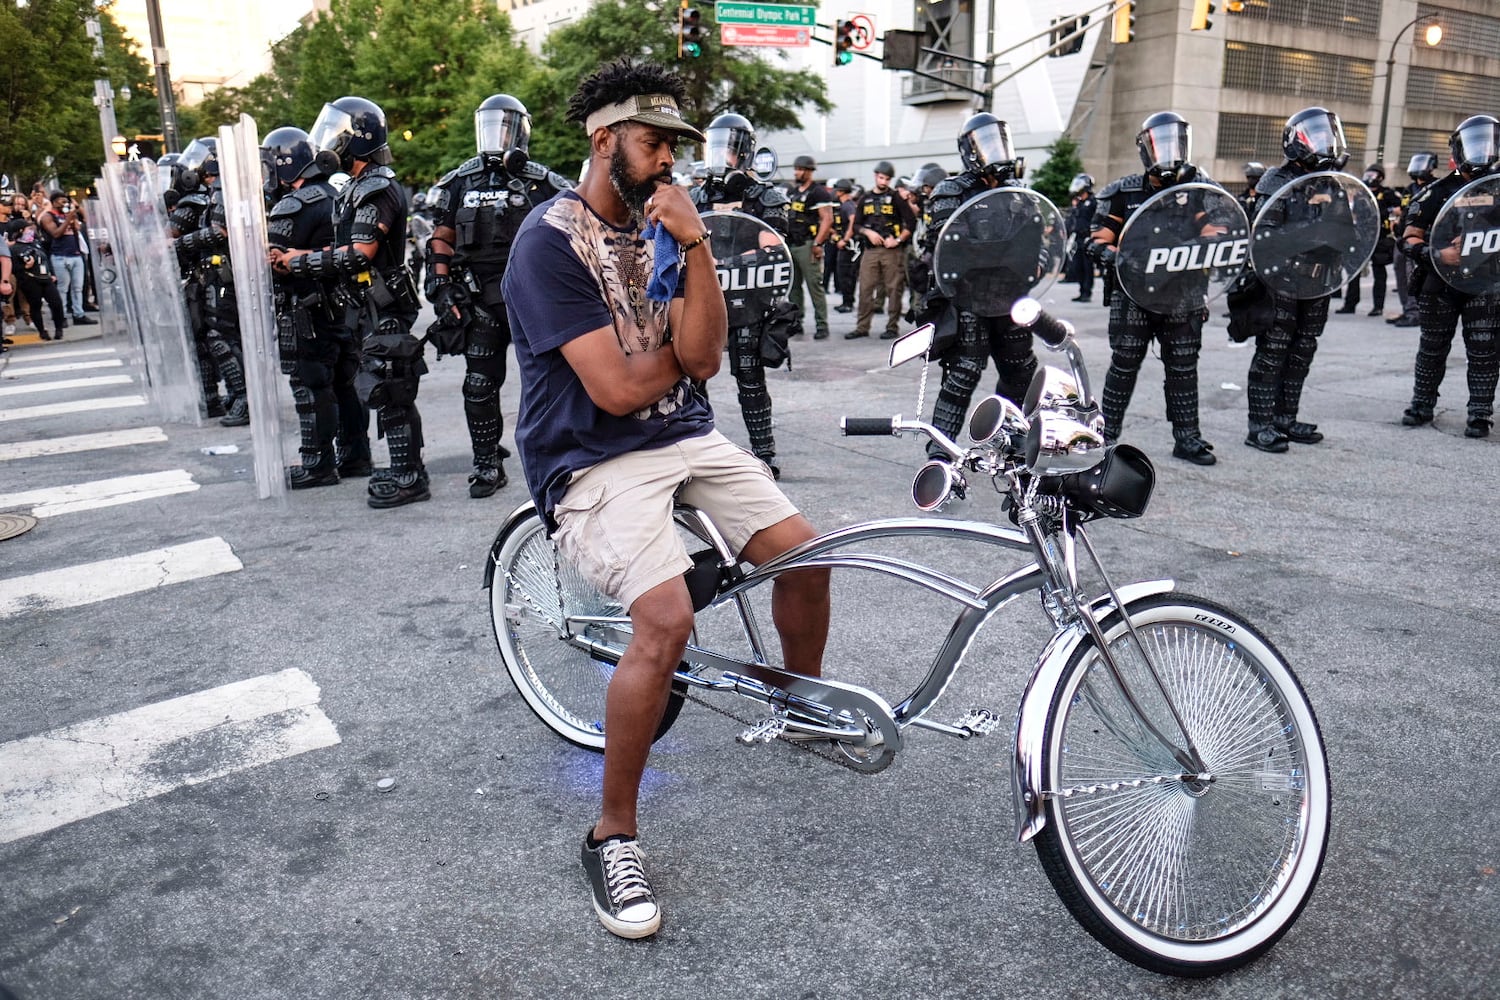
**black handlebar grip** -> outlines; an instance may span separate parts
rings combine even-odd
[[[1061,346],[1073,333],[1073,326],[1066,321],[1047,314],[1042,308],[1041,304],[1032,298],[1023,297],[1014,304],[1011,311],[1012,321],[1019,327],[1028,328],[1046,344],[1055,348]]]
[[[894,433],[892,417],[871,418],[847,417],[841,419],[841,428],[845,436],[890,436]]]

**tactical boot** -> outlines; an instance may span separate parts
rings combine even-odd
[[[1433,411],[1429,408],[1422,408],[1414,404],[1404,411],[1401,421],[1403,425],[1412,427],[1424,425],[1432,422],[1434,418]]]
[[[303,464],[289,468],[289,487],[295,490],[335,485],[339,482],[339,475],[335,467],[334,455],[331,451],[325,454],[303,455]]]
[[[369,494],[367,501],[369,506],[376,509],[389,508],[429,500],[431,496],[428,477],[425,469],[397,474],[387,470],[378,470],[372,474],[367,490]]]
[[[1470,417],[1467,422],[1464,434],[1468,438],[1483,438],[1488,436],[1491,430],[1492,422],[1488,419],[1480,417]]]
[[[218,422],[223,426],[230,427],[244,426],[249,424],[250,420],[248,408],[248,401],[243,397],[235,397],[229,405],[227,410]]]
[[[1319,443],[1324,437],[1315,424],[1297,421],[1290,417],[1278,417],[1274,418],[1274,428],[1292,442],[1306,444]]]
[[[1173,456],[1200,466],[1210,466],[1216,464],[1216,457],[1212,451],[1212,445],[1203,440],[1196,432],[1191,435],[1176,439],[1174,443]]]
[[[205,400],[205,414],[206,418],[211,419],[222,417],[227,413],[224,403],[221,398],[215,394]]]
[[[1252,425],[1244,444],[1268,453],[1285,453],[1289,447],[1287,437],[1282,434],[1272,425]]]
[[[473,471],[468,477],[470,498],[484,498],[490,496],[509,483],[499,455],[482,457],[476,457]]]

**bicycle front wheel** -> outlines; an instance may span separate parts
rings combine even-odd
[[[1188,595],[1165,593],[1129,605],[1130,619],[1207,768],[1192,776],[1147,731],[1126,701],[1092,639],[1080,645],[1065,669],[1051,706],[1045,733],[1046,824],[1035,839],[1040,861],[1064,904],[1096,939],[1127,960],[1152,971],[1182,976],[1209,976],[1244,965],[1269,949],[1296,921],[1318,880],[1328,839],[1331,793],[1318,721],[1298,681],[1275,647],[1229,609]],[[1143,712],[1168,739],[1179,739],[1178,730],[1118,611],[1102,623],[1111,651]]]
[[[568,642],[567,618],[623,618],[626,612],[618,602],[596,590],[569,562],[559,557],[539,515],[533,511],[528,517],[515,521],[498,541],[490,598],[491,621],[499,652],[509,676],[531,710],[553,731],[576,746],[594,750],[605,748],[605,695],[616,664],[594,657]],[[683,688],[675,682],[655,737],[659,739],[674,723],[683,706]]]

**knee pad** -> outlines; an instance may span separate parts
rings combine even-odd
[[[486,374],[474,371],[466,373],[462,388],[463,397],[466,402],[483,403],[495,398],[499,387],[495,381]]]
[[[299,413],[312,412],[314,408],[314,395],[311,389],[304,384],[297,384],[292,389],[295,410]]]
[[[232,346],[220,336],[212,335],[208,337],[208,347],[213,357],[220,361],[233,357],[234,353]]]

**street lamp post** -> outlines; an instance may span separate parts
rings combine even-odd
[[[1425,39],[1429,46],[1435,46],[1442,38],[1442,28],[1435,21],[1438,16],[1436,13],[1427,13],[1419,16],[1401,27],[1393,38],[1386,63],[1386,75],[1379,130],[1377,151],[1375,161],[1383,166],[1388,122],[1396,47],[1404,37],[1407,30],[1422,22],[1430,22]]]

